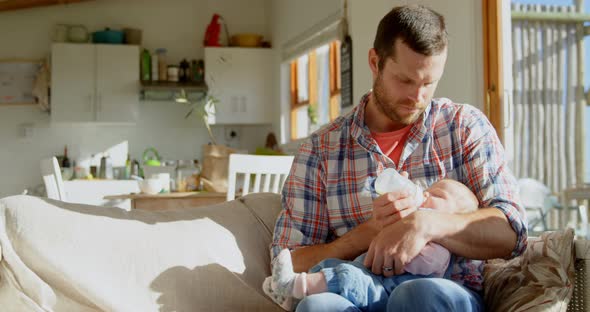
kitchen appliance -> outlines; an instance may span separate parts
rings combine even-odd
[[[144,166],[160,166],[161,164],[161,158],[158,152],[155,148],[151,147],[145,150],[143,154]]]

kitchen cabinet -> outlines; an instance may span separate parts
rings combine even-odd
[[[209,119],[210,124],[272,124],[272,115],[273,109],[272,100],[275,89],[273,82],[273,63],[274,55],[272,49],[264,48],[247,48],[225,47],[218,48],[209,47],[205,49],[205,78],[209,91],[209,95],[220,101],[215,105],[214,113]]]
[[[52,47],[51,122],[87,122],[126,123],[136,121],[138,112],[139,96],[139,47],[126,45],[78,44],[56,43]]]

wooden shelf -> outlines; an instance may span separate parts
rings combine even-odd
[[[208,89],[207,85],[203,82],[204,83],[193,83],[195,82],[184,83],[164,81],[159,81],[155,82],[149,81],[142,81],[141,86],[143,90],[178,90],[183,89],[188,92],[191,91],[195,91],[206,92]]]
[[[184,90],[191,101],[196,101],[205,97],[208,91],[208,86],[204,83],[183,83],[162,81],[154,82],[147,82],[141,81],[141,92],[140,97],[142,100],[159,101],[173,101],[179,95],[181,90]]]

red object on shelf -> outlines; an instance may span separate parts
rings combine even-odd
[[[221,26],[220,21],[220,15],[216,14],[214,14],[211,21],[208,26],[206,30],[204,42],[205,47],[206,46],[214,46],[218,47],[221,46],[220,41]]]

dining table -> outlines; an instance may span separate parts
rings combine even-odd
[[[226,193],[216,192],[201,191],[197,192],[176,192],[152,194],[137,193],[114,195],[109,195],[104,197],[105,200],[131,200],[131,209],[138,209],[156,211],[160,210],[179,209],[188,208],[211,205],[224,202],[226,201]]]

